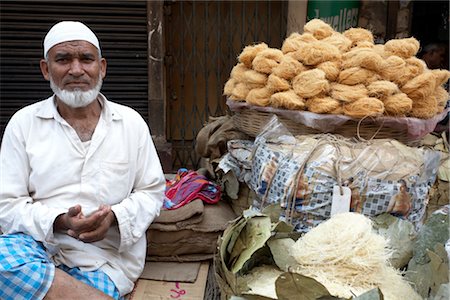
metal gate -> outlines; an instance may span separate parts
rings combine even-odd
[[[220,116],[226,114],[227,110],[223,94],[223,87],[229,76],[231,69],[237,62],[237,57],[245,46],[253,43],[264,42],[271,47],[280,48],[286,35],[287,13],[288,1],[166,1],[164,8],[165,18],[164,22],[166,46],[166,80],[167,114],[167,139],[172,145],[173,171],[180,167],[197,168],[199,161],[194,149],[196,135],[208,120],[209,116]]]

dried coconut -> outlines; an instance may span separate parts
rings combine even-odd
[[[340,102],[339,106],[335,109],[329,112],[329,114],[343,115],[344,114],[343,107],[343,102]]]
[[[259,88],[250,90],[246,98],[246,102],[253,105],[262,106],[268,106],[270,103],[270,98],[273,94],[268,88],[264,87],[265,88]]]
[[[421,74],[427,69],[426,66],[425,62],[415,57],[412,57],[405,59],[406,66],[400,70],[399,72],[392,76],[392,81],[393,81],[400,86],[403,86],[407,82],[411,80]]]
[[[242,81],[250,85],[263,85],[260,87],[263,87],[267,82],[268,77],[267,74],[261,73],[257,71],[253,70],[248,70],[244,72],[243,76]]]
[[[393,56],[390,56],[384,60],[384,68],[379,71],[382,76],[384,79],[392,81],[400,75],[401,75],[406,65],[406,61],[400,57],[395,55],[391,55]]]
[[[325,72],[325,78],[331,82],[337,81],[336,80],[340,72],[341,63],[340,59],[339,61],[328,61],[321,63],[316,66],[316,68],[321,70]]]
[[[322,41],[316,41],[314,42],[306,43],[301,46],[298,50],[292,53],[292,56],[301,62],[305,65],[316,65],[323,62],[328,61],[337,60],[341,59],[341,54],[338,48],[332,45]]]
[[[268,74],[272,73],[272,69],[279,65],[284,55],[283,54],[281,50],[273,48],[271,48],[260,51],[253,60],[252,65],[253,69],[262,73],[264,73]]]
[[[414,78],[406,83],[401,88],[402,92],[406,93],[413,101],[420,100],[429,96],[434,93],[436,85],[436,78],[433,72],[428,71]]]
[[[373,232],[370,219],[360,214],[354,213],[342,213],[334,216],[311,230],[297,240],[290,250],[290,253],[299,264],[292,269],[297,273],[314,278],[325,286],[332,295],[343,298],[352,298],[379,286],[386,299],[401,299],[402,295],[406,299],[421,299],[396,270],[388,264],[391,253],[388,248],[388,243],[386,239]]]
[[[346,69],[353,67],[361,67],[378,72],[377,71],[384,69],[385,65],[384,63],[384,59],[378,54],[370,48],[354,48],[342,56],[343,59],[342,68]]]
[[[435,97],[438,104],[438,106],[443,106],[444,108],[446,104],[449,98],[450,98],[448,93],[442,86],[438,86],[435,90],[434,94],[432,95]]]
[[[273,69],[273,74],[285,79],[288,80],[292,79],[294,77],[307,69],[303,64],[289,54],[286,54],[281,61],[280,64]]]
[[[420,47],[420,44],[418,40],[413,37],[410,38],[394,39],[393,39],[386,42],[384,46],[384,50],[386,51],[388,55],[395,55],[404,58],[409,58],[416,55]]]
[[[313,19],[309,21],[304,25],[304,32],[307,32],[313,34],[313,35],[316,39],[321,40],[330,36],[335,32],[334,30],[331,26],[320,19]]]
[[[409,115],[416,118],[424,119],[428,119],[431,118],[439,112],[439,110],[437,100],[434,96],[433,94],[422,99],[412,99],[413,101],[411,112],[410,111]]]
[[[322,41],[330,44],[338,48],[341,52],[342,53],[344,53],[348,51],[352,45],[352,41],[340,33],[339,32],[335,32],[330,36],[322,40]]]
[[[236,80],[234,78],[230,78],[225,84],[224,86],[223,95],[229,96],[231,95],[234,88],[236,84]]]
[[[293,110],[304,110],[305,108],[305,100],[300,97],[292,90],[287,90],[289,91],[280,92],[273,94],[270,98],[270,105],[274,107],[281,108],[283,108]]]
[[[325,114],[333,112],[337,110],[341,105],[340,101],[337,100],[330,97],[324,96],[322,97],[315,97],[308,99],[307,98],[306,105],[307,109],[312,112],[320,114]]]
[[[436,86],[438,86],[442,85],[448,81],[450,77],[450,73],[448,70],[440,69],[431,70],[431,72],[435,75],[436,79]]]
[[[375,81],[370,84],[367,86],[368,94],[370,97],[374,97],[382,100],[384,98],[395,94],[400,92],[398,86],[394,83],[390,81],[382,80],[378,80],[380,81]]]
[[[365,97],[353,102],[344,104],[344,114],[354,118],[363,118],[369,116],[375,116],[380,115],[384,113],[384,105],[382,101],[376,98],[370,97]]]
[[[289,90],[291,87],[290,82],[274,74],[270,74],[268,78],[266,87],[273,92],[277,92]]]
[[[242,100],[240,101],[245,101],[246,98],[250,90],[250,88],[244,83],[237,83],[234,87],[232,92],[233,98],[237,99],[235,98]]]
[[[426,62],[416,57],[411,57],[406,59],[405,60],[406,64],[412,66],[414,66],[419,70],[417,75],[423,73],[427,68]]]
[[[260,44],[246,46],[238,57],[238,61],[244,64],[247,68],[252,68],[252,62],[256,55],[263,50],[268,49],[268,45],[265,43],[258,43]]]
[[[359,42],[363,41],[367,41],[373,43],[374,43],[374,40],[372,32],[366,29],[362,28],[350,28],[343,32],[343,35],[352,41],[352,46]]]
[[[378,77],[376,73],[370,70],[359,67],[352,67],[354,68],[350,68],[342,70],[341,71],[338,76],[337,81],[338,82],[342,84],[350,85],[354,85],[359,84],[370,82],[375,80],[379,78]],[[371,79],[374,78],[374,80]]]
[[[406,116],[411,110],[413,101],[404,93],[397,93],[385,97],[383,101],[385,109],[385,113],[386,115],[397,116]]]
[[[325,78],[325,74],[322,70],[318,69],[313,69],[311,70],[305,71],[296,76],[292,81],[293,90],[302,98],[308,98],[313,97],[321,93],[329,91],[330,86],[329,82]]]
[[[374,43],[369,41],[358,41],[360,42],[356,42],[353,47],[356,48],[372,48],[374,47]]]
[[[245,64],[241,63],[237,63],[232,69],[230,74],[230,78],[232,78],[236,80],[236,82],[243,82],[245,81],[245,77],[244,73],[250,69],[245,66]]]
[[[331,85],[331,89],[330,94],[332,98],[345,102],[353,102],[362,98],[368,97],[368,91],[366,87],[362,84],[354,85],[347,85],[336,83],[332,83]]]
[[[299,33],[292,33],[283,43],[281,50],[284,54],[294,52],[300,49],[304,43],[308,43],[310,42],[317,41],[317,40],[312,34],[308,33],[304,33],[300,35]]]
[[[378,54],[383,58],[387,58],[388,56],[385,51],[384,48],[384,44],[375,44],[372,48],[372,50],[376,52]]]

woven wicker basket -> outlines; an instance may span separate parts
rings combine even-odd
[[[376,139],[395,139],[409,146],[416,146],[419,144],[419,140],[414,140],[408,139],[407,131],[404,129],[398,129],[384,126],[370,121],[370,118],[361,122],[350,120],[348,121],[330,133],[337,134],[350,138]],[[274,113],[265,112],[249,109],[243,109],[234,113],[235,126],[241,131],[253,137],[256,137],[266,125],[272,117]],[[318,134],[324,132],[294,121],[281,115],[276,114],[280,122],[294,135]]]

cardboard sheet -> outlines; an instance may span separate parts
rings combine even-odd
[[[209,262],[203,262],[201,264],[197,279],[194,283],[173,282],[139,279],[134,290],[128,299],[131,300],[146,300],[150,299],[155,300],[177,299],[190,300],[194,300],[203,299],[206,287],[206,284],[209,266]]]
[[[196,281],[200,267],[201,263],[199,262],[187,262],[183,263],[173,262],[146,262],[143,273],[140,278],[142,279],[157,280],[161,281],[184,282],[188,282],[192,283]]]

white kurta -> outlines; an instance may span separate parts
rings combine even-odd
[[[0,151],[0,229],[5,233],[23,232],[44,243],[56,264],[62,264],[88,271],[100,268],[113,280],[122,296],[131,291],[135,280],[140,276],[144,266],[146,251],[146,229],[159,213],[163,201],[165,181],[160,162],[146,123],[137,112],[128,107],[110,102],[102,95],[102,113],[88,148],[84,146],[74,130],[58,113],[53,97],[23,108],[12,117],[5,130]],[[53,233],[53,225],[55,218],[77,204],[81,205],[85,214],[95,210],[101,203],[111,205],[119,225],[110,228],[105,239],[94,243],[85,243],[62,233]]]

